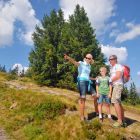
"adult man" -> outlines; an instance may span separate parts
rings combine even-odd
[[[118,118],[118,122],[114,123],[113,126],[115,127],[119,127],[124,126],[125,123],[123,122],[124,118],[124,110],[121,103],[121,95],[123,88],[123,82],[122,78],[123,74],[123,67],[119,64],[117,62],[117,57],[116,55],[112,55],[109,57],[109,61],[111,65],[110,72],[111,79],[113,84],[113,89],[111,101],[114,105],[116,113]]]

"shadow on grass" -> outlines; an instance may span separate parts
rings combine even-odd
[[[98,117],[96,114],[96,112],[92,112],[88,114],[88,120],[92,120],[93,118]]]
[[[131,125],[136,122],[140,122],[139,121],[126,117],[125,116],[125,121],[127,124],[127,126]],[[114,115],[112,115],[112,119],[116,121],[117,121],[117,117]]]
[[[125,116],[125,121],[127,124],[127,126],[131,125],[136,122],[140,122],[139,121],[126,117]],[[88,114],[88,120],[91,120],[99,116],[96,115],[96,112],[92,112]],[[112,119],[115,121],[117,121],[117,117],[114,115],[112,115]],[[102,115],[104,116],[102,117],[107,118],[107,115],[105,114]]]

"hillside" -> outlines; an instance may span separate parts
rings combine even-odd
[[[111,124],[107,118],[102,124],[98,120],[98,118],[94,116],[94,111],[92,98],[89,96],[87,97],[86,108],[86,113],[89,117],[91,121],[85,122],[81,122],[78,115],[78,108],[77,104],[78,94],[79,93],[63,89],[45,87],[41,87],[37,85],[27,78],[18,78],[15,80],[10,80],[9,76],[0,72],[0,129],[0,140],[6,140],[6,137],[13,140],[48,140],[94,140],[92,139],[103,140],[140,140],[140,107],[138,106],[134,107],[125,105],[125,114],[128,125],[128,127],[124,128],[112,128]],[[114,109],[112,106],[112,114],[114,115],[113,119],[116,120]]]

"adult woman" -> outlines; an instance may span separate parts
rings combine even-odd
[[[84,109],[85,111],[85,106],[86,92],[87,94],[89,87],[90,89],[90,91],[93,97],[95,97],[94,99],[94,103],[96,112],[98,112],[97,105],[97,99],[95,95],[96,95],[95,90],[94,91],[91,85],[90,87],[90,79],[91,65],[89,65],[93,63],[93,56],[90,54],[86,54],[86,55],[83,61],[79,61],[79,62],[76,61],[72,58],[65,54],[64,57],[67,61],[68,60],[76,66],[78,67],[78,78],[77,76],[78,83],[78,87],[80,95],[79,102],[80,112],[80,116],[81,120],[85,120]]]

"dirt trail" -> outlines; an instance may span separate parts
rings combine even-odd
[[[44,87],[46,86],[42,87],[38,86],[32,83],[28,84],[22,83],[15,81],[10,81],[5,83],[11,88],[15,88],[19,90],[24,89],[32,90],[32,91],[45,93],[54,94],[58,96],[65,96],[67,98],[71,99],[75,99],[79,97],[79,94],[76,92],[70,91],[68,92],[67,90],[63,89],[54,88]],[[133,121],[135,121],[140,122],[140,112],[138,112],[135,110],[131,110],[125,109],[125,117],[132,120]],[[92,97],[88,96],[87,97],[86,107],[88,108],[91,108],[92,110],[93,106]],[[115,114],[115,112],[114,107],[111,107],[111,112],[114,116]]]
[[[6,136],[5,132],[1,127],[0,129],[0,140],[9,140]]]

